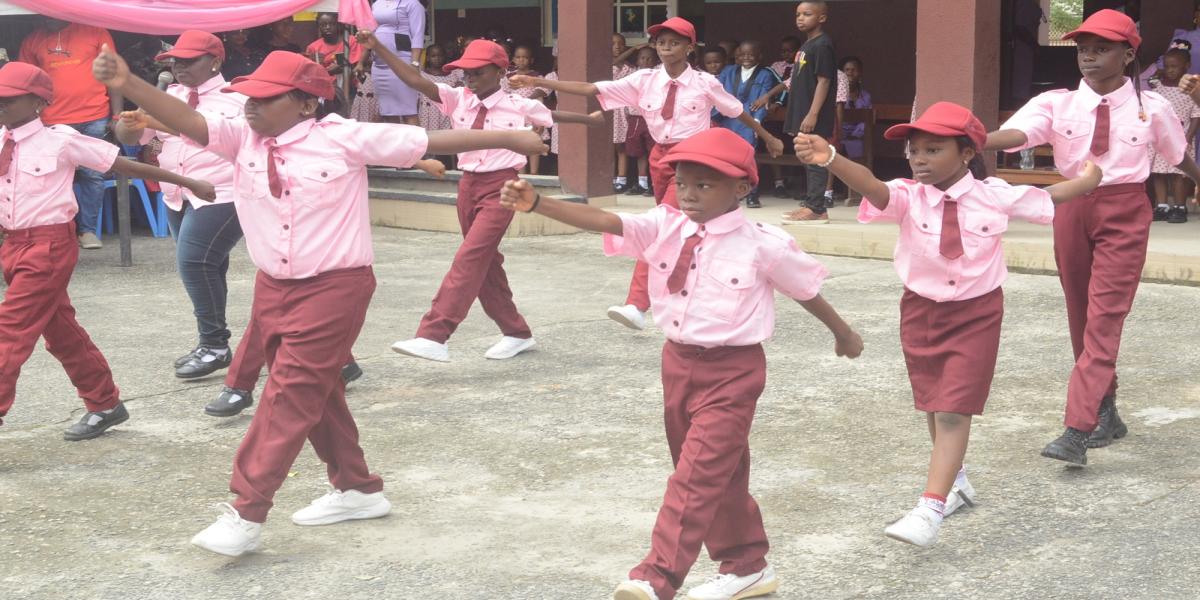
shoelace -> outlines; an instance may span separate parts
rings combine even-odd
[[[239,513],[228,503],[224,502],[217,504],[217,508],[221,509],[222,513],[218,518],[218,522],[223,522],[235,527],[243,527],[246,522],[241,518]]]
[[[720,587],[725,585],[738,578],[737,576],[731,573],[727,573],[725,574],[720,574],[709,577],[706,581],[704,585],[712,585]]]
[[[345,492],[336,489],[331,486],[328,486],[330,490],[327,494],[313,501],[311,505],[318,506],[327,506],[341,500],[341,499]]]

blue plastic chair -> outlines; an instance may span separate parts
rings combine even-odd
[[[161,192],[155,193],[153,201],[142,179],[129,179],[129,185],[137,194],[140,198],[146,222],[150,228],[153,236],[157,238],[167,237],[169,233],[166,222],[166,207],[162,200]],[[104,180],[105,193],[98,216],[97,231],[98,236],[102,223],[106,233],[112,233],[114,228],[112,215],[115,213],[116,191],[117,180]],[[112,210],[106,213],[105,207],[111,202]]]

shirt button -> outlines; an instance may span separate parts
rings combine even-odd
[[[288,230],[290,229],[290,225],[286,224],[284,224],[283,227],[284,230]]]
[[[284,194],[290,196],[290,190],[286,191],[285,190]]]
[[[1132,137],[1132,141],[1136,142],[1139,139],[1136,137]]]
[[[289,261],[285,258],[286,259],[282,259],[282,263],[285,264],[289,263],[287,262]]]
[[[1065,132],[1069,135],[1073,134],[1072,133],[1072,130],[1069,130],[1069,129]]]
[[[323,178],[328,176],[327,172],[322,172],[321,175]]]
[[[923,229],[927,229],[928,227],[927,223],[922,223],[922,225],[921,225]]]
[[[688,294],[687,290],[683,290],[681,293],[681,295],[685,297],[689,295]]]
[[[943,195],[943,200],[950,200],[951,198],[948,194],[944,194],[946,195]]]
[[[253,162],[249,162],[248,165],[250,167],[254,167],[255,165],[255,163]]]
[[[756,226],[760,228],[763,228],[763,224],[761,223],[756,223]]]
[[[983,232],[985,232],[989,231],[989,227],[988,226],[984,226],[981,228]]]
[[[696,264],[692,264],[690,267],[691,270],[695,270],[696,268]]]
[[[955,280],[949,280],[948,283],[949,285],[953,286],[956,284]]]
[[[731,278],[731,284],[738,284],[738,280],[739,281],[737,278],[733,278],[732,280]]]
[[[668,265],[664,262],[662,263],[660,263],[660,268],[665,269],[667,266]]]
[[[676,319],[674,322],[673,320],[673,325],[677,327],[679,326],[679,323]]]

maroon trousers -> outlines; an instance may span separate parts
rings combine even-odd
[[[520,338],[533,337],[530,328],[516,307],[503,265],[504,258],[498,248],[514,215],[512,211],[498,205],[503,182],[518,179],[517,169],[483,173],[464,172],[458,188],[457,205],[459,222],[464,238],[440,287],[433,299],[431,310],[422,318],[416,336],[444,344],[464,319],[477,297],[487,315],[498,325],[505,336]]]
[[[628,574],[630,578],[649,581],[660,598],[673,598],[704,545],[713,561],[720,562],[720,572],[743,576],[765,569],[768,544],[759,507],[748,491],[750,460],[748,439],[757,401],[766,384],[766,361],[761,345],[707,349],[667,341],[662,352],[662,373],[666,433],[675,469],[670,478],[652,535],[652,547],[646,558]]]
[[[233,506],[245,520],[263,523],[277,491],[307,439],[327,468],[329,481],[335,489],[373,493],[383,490],[382,478],[369,472],[358,438],[358,432],[345,400],[345,385],[339,374],[363,325],[376,280],[370,266],[326,272],[304,280],[278,280],[261,273],[257,274],[251,320],[270,370],[257,410],[235,458],[230,490],[238,496]]]
[[[1152,214],[1143,183],[1106,186],[1057,207],[1053,225],[1056,263],[1064,293],[1074,354],[1076,361],[1069,379],[1065,426],[1091,432],[1096,427],[1099,407],[1104,396],[1115,393],[1117,387],[1116,364],[1124,321],[1131,308],[1145,261]]]
[[[649,167],[652,179],[656,205],[663,204],[678,208],[678,202],[676,197],[674,168],[662,160],[666,154],[676,144],[656,144],[650,154]],[[650,304],[648,289],[648,266],[645,262],[637,261],[625,303],[633,305],[643,312],[649,310]]]
[[[90,413],[114,408],[119,400],[119,391],[114,382],[108,363],[77,320],[68,295],[68,285],[78,259],[79,249],[73,222],[55,225],[7,231],[0,252],[0,264],[8,287],[0,307],[0,418],[7,414],[14,401],[16,385],[21,368],[31,355],[39,337],[44,337],[46,350],[61,363]]]
[[[266,361],[263,346],[259,331],[255,326],[254,322],[250,320],[238,344],[225,379],[225,386],[234,389],[252,391],[256,385]]]

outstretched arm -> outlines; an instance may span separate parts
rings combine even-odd
[[[984,149],[986,151],[993,151],[1006,150],[1011,148],[1022,147],[1028,143],[1028,137],[1023,131],[1012,129],[995,131],[988,134]]]
[[[838,155],[828,167],[831,172],[853,189],[859,192],[879,210],[885,210],[889,204],[891,193],[886,184],[877,178],[865,166]],[[797,158],[805,164],[822,164],[828,161],[833,152],[827,141],[819,136],[807,134],[798,134],[795,139],[795,147]]]
[[[860,356],[864,346],[861,336],[852,329],[841,317],[837,311],[819,294],[809,300],[797,301],[803,308],[823,323],[835,337],[835,353],[839,356],[844,356],[852,359]]]
[[[561,111],[556,110],[552,111],[553,120],[557,123],[572,123],[583,124],[592,127],[602,127],[606,124],[601,111],[595,111],[586,115],[568,111]]]
[[[772,99],[786,89],[786,83],[782,82],[772,88],[765,94],[757,99],[751,106],[751,110],[759,110],[770,105]]]
[[[542,88],[568,94],[584,96],[595,96],[599,94],[599,89],[593,83],[552,80],[524,75],[511,75],[508,80],[510,85],[514,88]]]
[[[446,155],[477,150],[494,149],[506,149],[525,156],[548,153],[548,148],[542,141],[539,135],[531,131],[515,130],[442,130],[428,132],[427,153],[434,155]]]
[[[754,130],[757,136],[764,141],[769,153],[773,157],[778,157],[782,155],[784,148],[782,141],[775,137],[764,128],[760,122],[753,118],[748,111],[743,111],[737,118],[738,121]]]
[[[176,131],[203,146],[208,146],[208,125],[203,116],[183,102],[169,95],[137,77],[130,76],[129,68],[125,61],[105,44],[100,53],[93,62],[93,74],[95,79],[103,83],[110,89],[118,92],[135,103],[143,110],[156,118],[170,130]]]
[[[208,182],[194,179],[147,164],[133,161],[123,157],[118,157],[110,169],[116,172],[134,178],[149,179],[173,184],[191,190],[198,199],[211,202],[216,199],[214,186]]]
[[[1089,160],[1083,167],[1083,171],[1079,177],[1048,186],[1046,190],[1050,195],[1053,202],[1057,205],[1091,192],[1098,187],[1102,179],[1103,174],[1100,168]]]
[[[571,203],[540,196],[529,183],[523,180],[506,181],[501,191],[500,204],[511,210],[525,212],[535,212],[564,223],[582,229],[621,236],[623,232],[623,226],[620,217],[590,205]]]
[[[393,53],[377,39],[371,31],[361,30],[356,34],[359,45],[373,52],[384,61],[403,83],[435,102],[441,103],[441,97],[436,83],[424,78],[420,73],[418,69],[402,60]]]

